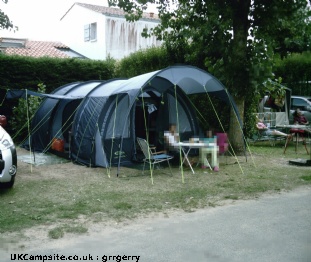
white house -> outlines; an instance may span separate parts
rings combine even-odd
[[[154,12],[144,13],[142,18],[136,22],[127,22],[124,16],[125,12],[121,9],[104,6],[93,5],[82,3],[75,3],[65,14],[60,21],[60,27],[61,41],[67,45],[72,49],[91,59],[104,60],[109,56],[117,59],[121,59],[133,52],[153,46],[158,46],[162,44],[153,36],[149,38],[145,38],[141,36],[144,28],[154,28],[160,21]]]

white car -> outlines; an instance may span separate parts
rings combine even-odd
[[[0,128],[0,188],[9,188],[13,187],[17,170],[17,154],[15,146],[13,141],[11,137],[5,130],[1,125]]]
[[[310,124],[311,122],[311,96],[291,96],[291,108],[289,118],[290,125],[291,124],[293,123],[293,114],[296,109],[299,108],[304,116],[306,117]]]

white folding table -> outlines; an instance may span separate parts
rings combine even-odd
[[[189,165],[191,169],[193,174],[195,173],[191,164],[188,157],[189,153],[191,149],[200,149],[200,154],[201,154],[211,153],[212,157],[211,159],[212,159],[211,163],[213,167],[218,166],[218,154],[219,148],[216,143],[212,143],[194,142],[180,142],[175,144],[180,147],[184,156],[183,163],[182,161],[181,166],[184,162],[186,160]],[[200,156],[200,162],[201,160],[201,155]],[[210,165],[208,166],[212,169]]]

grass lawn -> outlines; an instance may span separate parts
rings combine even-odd
[[[153,174],[153,184],[148,169],[142,176],[142,164],[131,167],[122,167],[117,178],[115,167],[110,170],[103,168],[89,168],[69,163],[56,164],[35,166],[19,161],[18,172],[15,185],[11,190],[0,189],[0,234],[14,233],[36,226],[49,226],[48,234],[50,238],[60,238],[66,233],[87,233],[87,223],[105,222],[130,220],[156,212],[166,213],[175,210],[183,210],[188,213],[198,209],[220,205],[225,201],[259,198],[264,193],[275,193],[286,190],[291,190],[297,187],[311,184],[311,167],[290,165],[289,161],[297,158],[310,159],[303,146],[299,146],[297,154],[292,144],[283,155],[282,141],[273,146],[266,142],[257,142],[249,146],[251,154],[247,152],[247,162],[245,156],[234,157],[220,158],[220,172],[214,172],[208,169],[195,168],[196,173],[192,174],[190,169],[185,167],[182,172],[176,164],[172,169],[174,175],[170,174],[168,167],[164,163],[161,169],[156,169]],[[29,154],[29,152],[19,148],[18,154]]]

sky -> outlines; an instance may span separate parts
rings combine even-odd
[[[9,17],[13,24],[19,28],[17,32],[5,30],[0,30],[0,37],[26,38],[30,40],[53,41],[61,41],[57,35],[61,17],[66,13],[75,2],[85,3],[105,6],[105,0],[8,0],[7,5],[0,1],[0,9]]]

